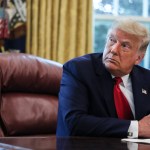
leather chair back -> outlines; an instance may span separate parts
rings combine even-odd
[[[5,54],[1,53],[0,56],[0,126],[1,128],[0,132],[1,136],[9,136],[24,135],[55,134],[57,121],[58,101],[58,95],[62,73],[62,65],[59,63],[28,54],[18,53],[11,53]]]

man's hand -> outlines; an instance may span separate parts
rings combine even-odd
[[[150,138],[150,115],[148,115],[146,116],[139,121],[138,124],[139,131],[138,136],[141,137]]]

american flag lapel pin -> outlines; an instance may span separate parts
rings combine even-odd
[[[147,91],[144,89],[142,89],[142,92],[143,94],[147,94]]]

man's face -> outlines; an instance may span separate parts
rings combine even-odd
[[[105,48],[103,55],[103,62],[105,66],[110,73],[115,76],[122,76],[130,73],[132,69],[135,64],[139,64],[143,58],[145,53],[139,52],[139,47],[141,46],[142,40],[134,35],[127,33],[119,29],[114,29],[116,30],[111,31],[109,35],[106,43]]]

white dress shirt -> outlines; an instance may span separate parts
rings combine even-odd
[[[121,90],[127,99],[129,104],[134,117],[135,119],[135,109],[133,95],[132,88],[132,84],[131,79],[129,75],[130,74],[126,75],[122,77],[121,77],[123,82],[119,84]],[[138,136],[138,121],[133,120],[132,122],[131,120],[131,123],[129,127],[128,132],[129,133],[128,138],[137,138]]]

